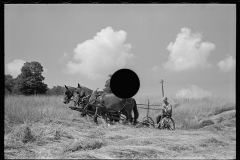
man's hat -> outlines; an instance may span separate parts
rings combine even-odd
[[[163,101],[167,101],[167,97],[165,97],[164,96]]]

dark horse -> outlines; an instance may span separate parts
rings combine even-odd
[[[119,112],[123,113],[126,117],[127,120],[131,123],[136,124],[139,114],[137,108],[136,102],[134,98],[124,99],[119,98],[117,97],[113,94],[104,93],[100,94],[86,87],[80,86],[80,84],[78,84],[77,91],[78,89],[79,97],[77,97],[77,99],[81,99],[83,97],[80,95],[86,95],[86,91],[91,92],[91,96],[89,98],[89,102],[86,107],[90,106],[94,108],[95,112],[94,116],[94,120],[97,124],[97,118],[99,115],[103,117],[105,120],[106,122],[107,118],[106,115],[109,113]],[[132,116],[132,110],[134,113],[134,119]]]
[[[65,86],[66,90],[64,98],[66,102],[67,101],[73,97],[74,105],[74,106],[78,105],[79,106],[83,109],[81,115],[83,117],[87,115],[91,116],[95,115],[95,109],[96,109],[95,105],[90,104],[89,101],[90,98],[92,94],[95,94],[95,96],[100,96],[98,95],[106,94],[105,92],[101,91],[94,91],[87,88],[83,86],[79,86],[81,85],[78,82],[78,87],[76,88],[73,87],[69,89],[69,88]],[[118,122],[120,119],[120,114],[118,113],[109,113],[109,119],[112,123],[113,121]]]
[[[87,98],[91,97],[88,95],[91,95],[92,91],[87,89],[87,88],[83,90],[85,91],[78,89],[80,88],[80,84],[78,88],[67,86],[65,85],[66,90],[64,94],[63,102],[64,104],[68,104],[69,102],[73,100],[74,104],[74,106],[81,106],[79,107],[84,108],[84,102],[88,101],[87,100],[86,98],[83,102],[83,99],[81,98],[85,98],[89,97]],[[95,112],[94,108],[90,106],[89,105],[88,110],[93,111]],[[81,115],[82,117],[86,116],[86,113],[81,113]],[[77,101],[75,100],[78,99]]]
[[[64,98],[63,103],[67,104],[71,101],[75,102],[74,103],[74,106],[78,106],[83,109],[85,108],[89,101],[91,94],[93,94],[93,90],[91,90],[83,86],[79,86],[81,85],[79,83],[77,88],[68,86],[65,85],[66,90],[64,93]],[[82,111],[80,115],[82,117],[86,116],[86,115],[90,116],[94,116],[95,115],[95,111],[96,107],[93,105],[89,104],[87,108],[85,109],[89,112]],[[110,120],[111,122],[116,121],[114,122],[118,122],[120,118],[120,115],[112,114],[110,114],[109,117],[111,117]],[[103,91],[97,91],[97,95],[100,95],[104,93]]]
[[[72,99],[72,97],[75,95],[73,94],[79,93],[78,89],[77,88],[68,86],[68,87],[65,85],[66,90],[64,94],[63,102],[64,104],[68,104]],[[75,104],[74,104],[75,106],[77,105]]]

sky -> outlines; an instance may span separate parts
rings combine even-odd
[[[163,78],[164,94],[169,97],[186,98],[221,97],[235,99],[236,91],[236,5],[230,4],[117,4],[73,4],[46,4],[41,5],[27,4],[9,4],[4,6],[5,10],[4,21],[5,73],[16,78],[25,62],[37,61],[44,67],[43,75],[45,78],[44,82],[51,88],[58,85],[64,85],[76,87],[78,83],[93,90],[99,87],[102,91],[109,75],[123,68],[131,69],[137,74],[140,80],[140,89],[134,97],[149,96],[162,96],[162,87],[160,82]]]

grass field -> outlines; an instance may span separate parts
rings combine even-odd
[[[216,98],[208,98],[197,100],[169,100],[173,105],[173,118],[176,124],[176,131],[159,130],[151,127],[144,127],[140,125],[135,126],[119,124],[107,126],[101,118],[98,119],[100,125],[95,125],[91,118],[83,118],[79,116],[79,112],[69,109],[67,105],[63,104],[62,96],[5,96],[4,151],[5,158],[15,158],[19,159],[36,158],[49,158],[60,159],[77,158],[88,159],[99,158],[103,159],[124,158],[130,159],[135,158],[177,159],[181,158],[188,159],[198,158],[225,159],[232,159],[236,158],[236,131],[235,102],[226,99]],[[137,103],[147,103],[148,98],[151,104],[162,104],[155,99],[147,96],[146,98],[136,99]],[[146,110],[139,108],[139,121],[146,116]],[[148,113],[154,120],[158,113],[152,110]],[[160,107],[151,107],[155,109]]]

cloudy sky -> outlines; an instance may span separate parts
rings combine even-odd
[[[77,86],[77,82],[91,89],[103,88],[109,75],[122,68],[129,68],[136,72],[140,79],[140,91],[134,96],[156,95],[161,97],[161,86],[159,82],[163,78],[165,95],[169,97],[180,97],[199,98],[209,96],[235,98],[236,56],[236,6],[232,5],[200,4],[192,5],[164,5],[160,4],[148,5],[110,5],[41,5],[5,5],[5,30],[5,74],[10,74],[16,77],[24,63],[35,61],[40,62],[44,69],[45,82],[50,88],[57,85]]]

